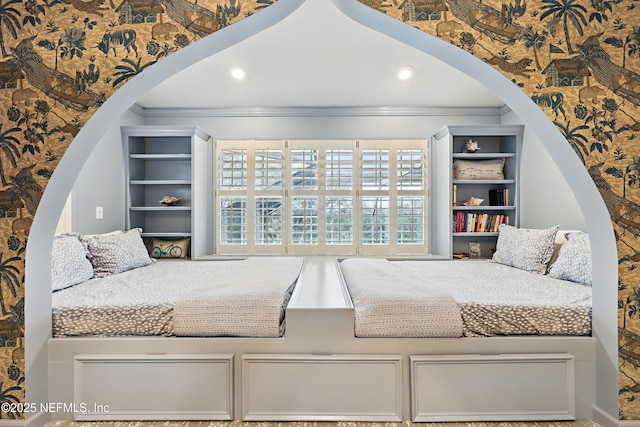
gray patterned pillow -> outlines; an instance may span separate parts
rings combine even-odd
[[[550,269],[549,276],[554,278],[576,282],[584,285],[591,286],[592,282],[592,261],[589,236],[585,233],[579,232],[573,232],[566,235],[567,241],[560,246],[557,259]]]
[[[553,252],[553,245],[559,226],[555,226],[548,229],[534,229],[518,228],[503,224],[499,228],[499,234],[495,251],[491,261],[540,274],[546,273],[547,264],[550,259]]]
[[[94,274],[92,266],[88,258],[89,253],[86,245],[80,239],[80,235],[76,233],[66,233],[55,236],[52,249],[51,264],[52,291],[63,289],[83,282],[92,278]]]
[[[108,275],[122,272],[151,264],[153,261],[149,256],[141,236],[141,228],[136,228],[120,234],[100,235],[86,237],[90,254],[90,259],[96,277],[103,277]]]

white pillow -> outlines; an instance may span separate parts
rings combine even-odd
[[[589,236],[585,233],[579,232],[573,232],[566,235],[567,240],[563,243],[558,252],[558,257],[549,270],[549,276],[554,278],[576,282],[584,285],[591,286],[592,282],[592,261]]]
[[[88,258],[89,254],[85,243],[81,241],[79,233],[66,233],[55,236],[52,249],[51,264],[52,291],[63,289],[83,282],[92,278],[94,274],[92,265]]]
[[[108,275],[122,272],[151,264],[154,261],[150,258],[141,236],[142,229],[136,228],[119,234],[93,235],[95,236],[85,237],[90,255],[90,259],[96,277],[103,277]]]
[[[499,225],[499,234],[496,246],[496,251],[492,257],[492,261],[524,270],[540,274],[546,274],[547,264],[551,257],[553,251],[555,236],[560,226],[555,226],[548,229],[536,229],[518,228],[504,224]]]

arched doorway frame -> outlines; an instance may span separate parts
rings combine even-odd
[[[534,133],[559,168],[572,190],[583,213],[591,239],[593,260],[593,329],[597,342],[597,407],[593,418],[601,424],[617,421],[618,404],[617,329],[617,251],[610,217],[598,190],[572,149],[549,118],[531,100],[524,92],[507,78],[477,58],[446,42],[369,8],[354,0],[331,0],[344,14],[360,24],[414,48],[459,70],[482,84],[498,96]],[[211,35],[173,54],[134,78],[117,91],[95,112],[70,145],[57,167],[44,193],[34,219],[27,246],[25,276],[26,392],[28,402],[46,402],[48,394],[47,342],[51,334],[51,302],[49,269],[51,248],[56,224],[65,201],[83,165],[104,133],[120,119],[122,113],[131,107],[143,94],[175,73],[259,33],[284,19],[306,0],[279,0],[265,10]]]

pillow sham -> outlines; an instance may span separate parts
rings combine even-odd
[[[151,256],[155,258],[186,258],[189,247],[190,238],[186,238],[177,240],[171,240],[153,239],[153,245],[151,253]]]
[[[51,259],[51,269],[52,291],[60,290],[83,282],[92,278],[94,274],[92,265],[88,258],[89,254],[85,243],[81,241],[79,233],[64,233],[54,237]]]
[[[547,264],[552,255],[555,236],[560,226],[556,226],[546,229],[535,229],[519,228],[503,224],[499,225],[499,233],[495,251],[491,261],[539,274],[545,274],[547,269]]]
[[[589,236],[585,233],[579,232],[573,232],[566,235],[567,241],[563,243],[558,252],[558,256],[555,262],[551,267],[549,271],[549,276],[553,278],[570,281],[589,286],[592,284],[592,261]]]
[[[477,160],[468,160],[456,159],[453,163],[453,178],[461,180],[500,180],[504,179],[504,171],[503,173],[505,159]]]
[[[141,236],[141,228],[135,228],[119,234],[96,235],[89,237],[85,237],[90,255],[90,260],[96,277],[102,277],[112,274],[118,273],[148,265],[155,261],[150,258]]]

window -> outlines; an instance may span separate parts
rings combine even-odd
[[[427,239],[426,142],[415,140],[400,141],[395,140],[344,141],[332,140],[296,140],[292,141],[216,141],[216,206],[217,254],[372,255],[427,254]]]

